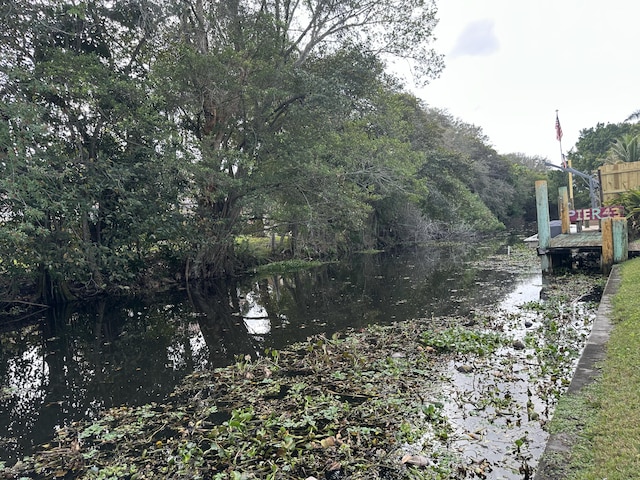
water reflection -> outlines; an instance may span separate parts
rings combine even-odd
[[[312,270],[284,276],[276,275],[226,283],[218,282],[187,291],[139,300],[106,299],[64,310],[48,312],[42,319],[17,331],[2,333],[0,339],[0,459],[11,463],[51,437],[56,427],[77,419],[95,416],[102,409],[117,405],[133,405],[162,400],[186,374],[194,370],[226,365],[239,355],[260,356],[267,347],[278,348],[320,332],[332,333],[345,327],[360,328],[372,323],[388,323],[410,318],[465,313],[480,306],[494,303],[512,289],[518,275],[493,269],[473,267],[467,262],[479,256],[493,253],[503,246],[490,245],[471,250],[463,246],[422,249],[400,254],[360,255],[349,264],[332,264]]]
[[[544,285],[544,280],[541,271],[538,271],[527,274],[523,274],[513,287],[513,291],[506,295],[497,309],[509,312],[514,312],[518,311],[518,307],[526,303],[540,301],[542,289]]]

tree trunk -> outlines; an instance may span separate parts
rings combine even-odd
[[[212,203],[203,198],[199,203],[200,210],[199,214],[202,222],[203,236],[200,241],[189,276],[197,279],[209,279],[235,276],[237,265],[235,254],[235,244],[236,232],[240,215],[240,208],[237,201],[239,196],[230,193],[225,199]]]
[[[94,243],[93,237],[88,220],[86,212],[82,216],[83,240],[86,260],[91,272],[93,280],[98,289],[104,288],[104,279],[97,262],[94,250],[94,245],[99,245],[98,241]]]
[[[59,279],[54,279],[46,267],[42,266],[41,268],[39,282],[39,292],[38,296],[41,303],[48,305],[55,305],[64,304],[76,300],[76,297],[72,294],[66,281]]]

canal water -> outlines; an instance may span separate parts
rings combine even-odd
[[[529,301],[538,297],[542,282],[540,274],[491,268],[491,262],[477,262],[495,254],[505,254],[510,247],[506,239],[487,244],[431,246],[398,253],[367,254],[357,255],[348,263],[337,263],[291,274],[247,278],[233,283],[213,284],[198,289],[171,292],[145,299],[106,299],[46,312],[20,328],[0,332],[0,463],[11,464],[51,438],[57,428],[74,420],[94,417],[103,409],[118,405],[137,405],[153,401],[162,401],[187,374],[195,370],[228,365],[238,356],[259,356],[268,348],[278,349],[317,333],[330,333],[347,328],[360,328],[372,323],[385,324],[406,319],[455,314],[464,315],[475,309],[501,302]]]

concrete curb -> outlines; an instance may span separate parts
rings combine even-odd
[[[614,265],[608,278],[589,338],[580,358],[575,372],[566,394],[575,394],[595,380],[600,374],[597,364],[605,359],[606,353],[606,344],[609,338],[612,327],[611,319],[612,301],[613,296],[617,293],[620,283],[619,265]],[[574,442],[570,435],[561,432],[550,436],[534,477],[534,480],[559,480],[563,477],[557,470],[559,456],[565,458],[569,455]]]

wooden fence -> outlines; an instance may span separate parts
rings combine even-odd
[[[629,190],[640,188],[640,162],[630,162],[628,163],[620,163],[604,165],[598,169],[599,177],[601,188],[602,201],[605,205],[611,202],[620,194]]]

